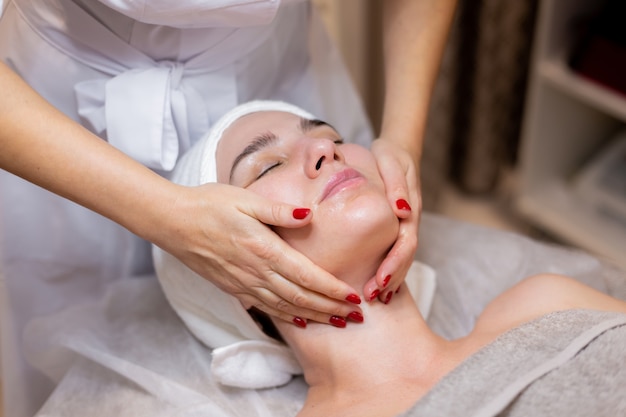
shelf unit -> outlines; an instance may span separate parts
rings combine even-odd
[[[626,271],[626,219],[608,215],[572,189],[572,178],[618,131],[626,127],[626,97],[578,75],[567,66],[567,58],[575,46],[578,38],[576,27],[584,19],[595,14],[603,4],[598,0],[541,0],[530,74],[530,80],[522,131],[519,169],[520,189],[516,204],[518,211],[531,222],[573,244],[608,260]]]

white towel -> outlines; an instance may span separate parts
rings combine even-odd
[[[315,119],[313,115],[298,107],[285,102],[275,101],[252,101],[237,106],[219,119],[206,135],[201,138],[189,151],[184,154],[173,172],[172,181],[182,185],[193,186],[217,182],[216,160],[215,162],[217,146],[225,130],[234,122],[245,115],[261,111],[281,111],[288,112],[307,119]]]
[[[254,389],[280,386],[289,382],[293,375],[301,374],[302,370],[289,347],[265,335],[236,298],[224,292],[192,271],[171,255],[154,246],[153,251],[156,270],[159,281],[169,302],[191,332],[206,345],[214,349],[211,370],[217,381],[225,385]],[[218,143],[226,129],[235,121],[245,115],[260,111],[286,111],[311,120],[315,118],[310,113],[288,103],[272,101],[254,101],[239,106],[222,117],[207,134],[190,149],[181,159],[174,171],[172,180],[182,185],[194,186],[217,181],[215,155]],[[425,265],[415,262],[408,275],[406,281],[424,317],[428,315],[435,288],[435,275],[433,270]]]

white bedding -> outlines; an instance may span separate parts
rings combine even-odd
[[[305,396],[306,386],[299,377],[281,388],[255,391],[226,388],[212,382],[210,375],[210,350],[194,339],[167,304],[154,277],[135,277],[124,281],[111,288],[98,304],[87,305],[32,324],[25,335],[38,346],[29,355],[35,365],[60,383],[38,415],[43,416],[186,416],[202,415],[216,417],[291,416],[296,413]],[[622,272],[582,252],[536,242],[517,235],[462,223],[430,214],[424,214],[420,231],[420,246],[416,258],[434,268],[437,274],[437,285],[428,322],[435,331],[448,338],[459,337],[469,332],[477,315],[493,297],[525,277],[540,272],[565,273],[593,287],[626,300],[626,280]]]

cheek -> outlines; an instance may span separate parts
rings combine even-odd
[[[376,237],[374,239],[387,243],[396,239],[399,222],[392,209],[385,198],[377,195],[374,199],[365,195],[360,202],[358,198],[348,204],[344,207],[335,207],[327,214],[333,221],[335,230],[343,231],[348,234],[354,234],[355,240]]]
[[[316,211],[312,223],[306,227],[295,229],[278,229],[277,231],[282,238],[293,247],[303,253],[315,263],[329,271],[335,271],[346,264],[354,261],[353,256],[378,257],[391,247],[397,238],[399,223],[397,218],[384,198],[374,198],[370,196],[355,199],[345,204],[339,204],[327,210]]]
[[[284,176],[273,176],[271,180],[265,181],[261,180],[254,183],[247,188],[249,190],[263,197],[273,201],[290,204],[301,207],[307,207],[311,204],[306,202],[302,186],[298,184],[292,179],[287,178]]]

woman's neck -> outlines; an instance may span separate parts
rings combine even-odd
[[[346,416],[346,407],[356,411],[353,401],[367,403],[370,409],[373,402],[365,400],[379,397],[385,404],[384,413],[377,411],[378,415],[401,412],[412,404],[442,376],[456,365],[450,348],[452,344],[433,333],[423,319],[407,287],[403,286],[388,305],[375,301],[361,305],[365,319],[363,324],[350,323],[342,330],[325,324],[312,323],[304,330],[285,324],[279,324],[281,333],[293,349],[304,370],[306,381],[310,386],[303,414],[309,409],[314,410],[316,415],[332,415],[333,410],[344,410],[341,415]],[[395,396],[393,405],[387,404],[390,395]],[[356,282],[348,279],[345,281],[356,286]],[[368,271],[366,277],[372,276],[374,272]],[[358,286],[365,281],[361,277]]]

